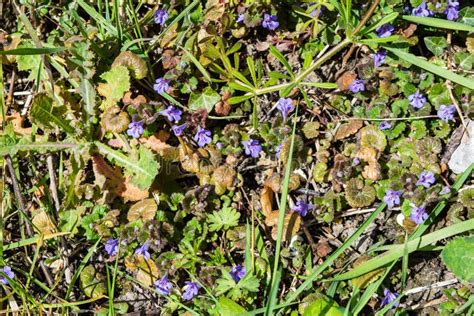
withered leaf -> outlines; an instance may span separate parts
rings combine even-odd
[[[358,132],[359,130],[363,125],[363,121],[361,120],[351,120],[350,122],[342,124],[337,130],[335,136],[335,140],[340,140],[348,137]]]
[[[353,71],[348,71],[344,73],[336,81],[338,87],[341,91],[345,91],[348,90],[350,85],[357,77],[356,73]]]
[[[266,186],[265,185],[261,192],[260,197],[260,201],[262,208],[262,213],[267,217],[272,213],[273,207],[272,208],[273,200],[273,191],[270,187]]]
[[[297,234],[301,226],[301,218],[296,212],[292,212],[285,215],[285,216],[282,241],[290,241],[292,237]],[[276,240],[278,232],[278,221],[279,211],[273,211],[266,217],[265,222],[266,225],[272,227],[272,232],[271,234],[273,239]]]
[[[158,207],[154,199],[153,198],[149,198],[138,202],[131,206],[128,212],[127,217],[128,221],[132,222],[133,221],[140,219],[144,222],[150,220],[152,220],[155,216]]]
[[[45,235],[53,233],[55,230],[55,226],[51,220],[48,215],[44,210],[40,210],[33,215],[32,222],[34,226],[35,230],[36,230],[40,233]]]

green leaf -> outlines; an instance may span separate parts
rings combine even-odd
[[[34,142],[36,143],[29,142],[25,139],[20,139],[18,143],[12,142],[6,139],[12,139],[6,136],[2,136],[4,137],[0,137],[0,156],[2,157],[8,155],[13,156],[19,152],[26,152],[45,153],[61,151],[79,148],[79,144],[60,142],[44,142],[46,143]]]
[[[103,296],[106,292],[106,287],[105,282],[98,280],[104,278],[100,274],[96,273],[95,268],[91,265],[87,265],[82,271],[80,275],[81,287],[85,295],[92,298],[97,298]]]
[[[468,88],[474,90],[474,80],[472,80],[454,73],[438,66],[436,66],[429,62],[412,54],[404,52],[398,49],[387,47],[384,48],[402,59],[409,62],[414,65],[421,68],[433,73],[443,78],[459,84]]]
[[[107,82],[105,83],[100,83],[97,89],[100,95],[104,96],[106,98],[101,106],[104,110],[120,101],[124,95],[130,88],[130,76],[128,71],[125,66],[119,65],[107,72],[102,74],[100,77]]]
[[[474,61],[474,55],[467,52],[456,52],[454,56],[455,63],[461,67],[463,69],[468,71],[472,69]]]
[[[466,24],[473,26],[474,26],[474,7],[470,6],[467,6],[465,7],[459,11],[459,21]]]
[[[238,226],[238,221],[240,217],[240,213],[231,207],[225,206],[222,210],[218,211],[214,211],[212,214],[208,214],[207,219],[210,224],[209,227],[210,231],[228,230],[231,227]]]
[[[99,142],[94,142],[100,153],[104,154],[108,159],[113,161],[118,165],[125,168],[125,175],[132,175],[132,183],[142,190],[148,189],[153,182],[158,172],[160,165],[155,159],[153,153],[149,150],[141,146],[139,150],[139,160],[137,161],[128,157],[122,153],[113,149],[106,145]]]
[[[433,54],[437,56],[441,56],[443,54],[444,50],[447,46],[447,41],[445,37],[424,37],[424,41],[427,47]]]
[[[217,308],[217,312],[222,316],[236,316],[242,313],[246,313],[246,309],[230,299],[225,297],[220,297],[218,301]]]
[[[66,109],[63,107],[57,107],[53,106],[53,100],[44,94],[38,94],[33,100],[31,109],[30,111],[30,115],[34,123],[46,129],[54,129],[54,126],[59,127],[61,130],[71,134],[72,134],[76,131],[74,129],[65,118]]]
[[[195,111],[202,108],[206,109],[210,113],[213,109],[216,103],[221,100],[221,96],[215,91],[211,87],[206,87],[202,92],[198,93],[193,92],[190,96],[188,105],[191,110]]]
[[[315,315],[328,316],[344,316],[344,308],[339,307],[339,305],[333,300],[329,298],[325,297],[321,297],[312,302],[304,311],[303,316],[311,316]]]
[[[284,66],[289,74],[290,74],[291,78],[294,78],[294,74],[290,65],[286,59],[280,51],[278,51],[276,47],[272,45],[269,50],[272,55],[277,59],[278,59],[280,63]]]
[[[460,237],[450,241],[444,248],[441,254],[441,258],[450,271],[451,271],[459,278],[464,281],[469,282],[474,282],[474,236],[470,236],[468,237]]]
[[[454,30],[463,31],[474,32],[474,26],[469,25],[464,23],[456,22],[443,19],[428,17],[420,17],[409,15],[405,15],[401,17],[405,20],[416,23],[421,24],[428,26],[441,28]]]

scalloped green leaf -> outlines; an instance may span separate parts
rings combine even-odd
[[[325,297],[321,297],[312,302],[304,311],[303,316],[311,316],[315,315],[326,316],[344,316],[344,308],[340,307],[335,301],[329,298]]]
[[[100,83],[97,89],[100,95],[106,97],[101,106],[102,109],[105,109],[117,103],[124,95],[130,88],[130,77],[128,69],[124,65],[119,65],[112,68],[109,72],[103,73],[100,77],[107,82],[105,83]]]
[[[469,237],[460,237],[452,240],[446,245],[441,254],[441,258],[449,270],[453,272],[458,278],[467,282],[474,282],[474,235]]]

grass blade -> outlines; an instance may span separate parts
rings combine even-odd
[[[443,239],[468,231],[474,229],[474,219],[466,221],[449,226],[426,235],[412,240],[407,243],[407,252],[410,253]],[[354,278],[367,273],[383,266],[403,256],[405,251],[405,245],[401,244],[396,248],[374,258],[355,268],[350,271],[337,276],[333,280],[345,280]]]
[[[353,242],[359,238],[359,237],[365,230],[377,217],[384,209],[387,205],[383,202],[352,235],[335,251],[318,267],[311,274],[297,289],[286,298],[285,304],[289,304],[298,298],[298,297],[305,289],[309,287],[316,278],[338,258]]]
[[[403,15],[402,18],[408,21],[428,26],[454,30],[461,31],[474,32],[474,26],[458,22],[443,19],[428,17],[420,17],[409,15]]]
[[[43,47],[45,48],[19,48],[5,51],[3,50],[0,51],[0,55],[18,55],[16,56],[23,55],[42,55],[51,54],[64,51],[67,48],[63,47],[59,47],[49,48]]]
[[[208,83],[211,83],[211,78],[209,74],[205,68],[202,65],[188,50],[181,46],[177,45],[177,47],[184,51],[184,52],[189,59],[193,62],[196,67],[201,73]]]
[[[393,48],[389,47],[385,47],[385,49],[396,55],[398,57],[412,64],[425,70],[433,73],[443,78],[459,84],[470,89],[474,90],[474,80],[458,75],[452,72],[431,63],[410,53],[407,53],[398,49]]]
[[[277,236],[274,259],[273,272],[269,297],[266,306],[266,315],[272,315],[276,304],[276,298],[279,286],[279,282],[281,277],[280,260],[281,243],[282,243],[285,215],[290,179],[295,137],[296,129],[296,117],[295,117],[293,125],[290,147],[286,164],[285,174],[280,201]],[[298,109],[295,110],[297,116]]]

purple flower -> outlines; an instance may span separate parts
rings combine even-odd
[[[292,100],[289,98],[280,98],[277,103],[277,108],[282,114],[284,121],[286,121],[288,114],[294,109],[294,105],[292,104]]]
[[[0,272],[3,272],[8,278],[13,279],[15,278],[15,275],[11,268],[9,266],[5,266],[2,268],[0,268]],[[2,283],[6,285],[10,283],[9,282],[4,276],[0,275],[0,283]]]
[[[392,293],[389,289],[385,288],[384,291],[384,297],[381,302],[381,305],[384,306],[388,305],[395,300],[396,300],[399,294],[395,292],[396,293]],[[399,305],[399,303],[398,302],[393,305],[395,307]]]
[[[379,37],[386,37],[391,36],[393,31],[394,31],[394,27],[392,25],[388,24],[383,24],[385,25],[380,26],[376,29],[376,33],[377,33]]]
[[[201,287],[198,283],[187,281],[186,280],[185,285],[183,288],[184,293],[182,294],[182,298],[185,300],[190,300],[195,296],[197,295],[199,290]]]
[[[311,11],[310,15],[314,18],[318,12],[318,8],[317,8],[312,11]],[[319,13],[318,17],[321,17],[322,13],[323,12],[325,8],[324,6],[320,6],[319,9]],[[312,2],[314,3],[310,3],[310,7],[318,3],[316,2]]]
[[[173,106],[168,106],[166,109],[161,111],[160,114],[166,116],[169,121],[172,122],[174,121],[177,122],[181,119],[182,111],[178,109]]]
[[[438,193],[441,195],[450,194],[451,192],[451,190],[449,186],[444,186],[440,192]]]
[[[237,18],[235,22],[238,23],[240,23],[244,21],[244,14],[238,14]]]
[[[142,121],[132,121],[128,126],[127,134],[130,136],[134,138],[139,138],[143,133],[144,132],[143,123]]]
[[[308,211],[313,209],[314,207],[315,206],[310,203],[307,203],[301,200],[298,200],[296,203],[295,208],[294,206],[293,211],[297,213],[301,216],[303,217],[307,215]]]
[[[164,275],[163,277],[154,282],[155,287],[157,292],[161,295],[162,295],[166,296],[170,294],[170,291],[172,287],[173,287],[171,282],[168,279],[167,275]]]
[[[410,218],[412,221],[419,225],[420,224],[422,224],[428,217],[428,215],[424,207],[423,206],[419,207],[414,206],[411,211]]]
[[[149,252],[148,251],[149,247],[148,242],[145,242],[144,244],[135,250],[134,255],[138,256],[141,255],[145,260],[149,260],[151,256]]]
[[[193,139],[197,142],[200,147],[203,147],[210,143],[211,143],[212,139],[211,138],[211,131],[208,130],[200,127],[198,127],[198,129]]]
[[[170,80],[167,80],[163,78],[160,78],[156,79],[155,83],[153,86],[154,90],[158,93],[161,94],[168,91],[170,87],[169,88],[169,84]]]
[[[387,190],[383,199],[384,201],[390,209],[394,207],[395,205],[399,205],[400,203],[400,197],[402,193],[402,192],[397,191],[390,189],[388,190]]]
[[[177,136],[181,136],[184,130],[187,126],[186,122],[185,124],[179,125],[174,125],[172,126],[172,130],[176,137]]]
[[[423,107],[426,102],[426,97],[417,90],[416,92],[408,97],[408,99],[411,105],[415,108],[419,109]]]
[[[427,10],[426,1],[423,1],[420,5],[412,10],[412,14],[413,16],[424,17],[428,17],[434,14],[433,13],[433,12],[428,9]]]
[[[115,256],[115,254],[117,254],[119,247],[119,240],[117,239],[113,239],[111,238],[110,240],[109,238],[105,244],[105,250],[108,254],[110,256]]]
[[[416,184],[417,185],[421,185],[425,187],[425,188],[429,188],[432,184],[434,184],[436,180],[435,179],[433,172],[429,171],[422,171]]]
[[[154,14],[154,19],[155,23],[160,25],[163,26],[168,18],[169,16],[169,15],[166,10],[162,9],[158,9]]]
[[[372,57],[374,61],[374,66],[377,67],[381,66],[385,61],[386,56],[387,54],[385,50],[379,49],[376,53],[372,54]]]
[[[391,128],[391,124],[387,121],[384,121],[380,122],[380,123],[378,127],[380,130],[384,130],[389,129]]]
[[[454,20],[458,18],[459,4],[459,2],[457,1],[448,0],[448,4],[444,13],[447,15],[447,19],[450,20]]]
[[[360,92],[361,91],[365,91],[365,87],[364,82],[363,80],[356,80],[358,79],[354,80],[353,81],[349,86],[349,90],[354,93]]]
[[[229,273],[236,283],[240,281],[246,274],[246,268],[241,265],[236,265],[235,267],[234,265]]]
[[[442,104],[437,112],[437,115],[439,118],[445,122],[447,122],[451,120],[454,120],[455,106],[453,105],[447,106]]]
[[[258,140],[252,140],[252,139],[248,141],[243,141],[242,143],[244,146],[245,150],[245,154],[250,156],[254,158],[258,158],[261,151],[262,151],[262,147],[259,142]]]
[[[280,145],[277,145],[275,149],[276,156],[279,160],[280,158],[280,153],[282,148],[282,144],[278,144]]]
[[[274,30],[278,28],[279,26],[279,24],[277,16],[270,15],[265,13],[264,16],[264,18],[262,24],[263,27],[270,30]]]
[[[356,166],[360,164],[360,159],[358,158],[353,158],[352,162],[352,166]]]

